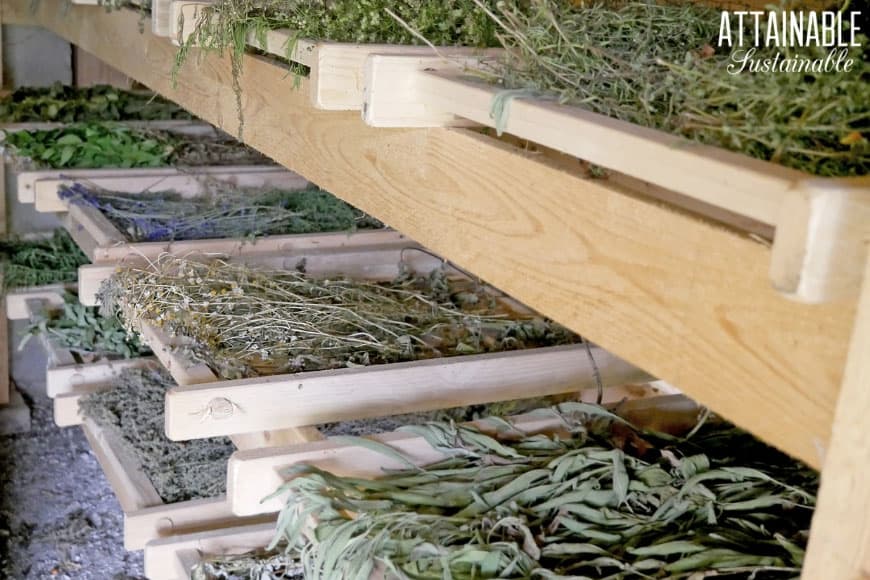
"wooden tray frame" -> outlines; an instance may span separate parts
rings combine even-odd
[[[843,178],[824,178],[720,148],[701,144],[669,134],[549,100],[515,97],[505,107],[502,131],[711,206],[776,228],[770,274],[773,286],[790,297],[812,303],[858,296],[866,252],[863,241],[870,235],[870,176]],[[498,127],[491,108],[502,89],[461,72],[476,65],[472,60],[455,58],[452,63],[438,56],[371,54],[366,60],[363,117],[367,124],[378,127],[434,127],[467,126],[469,122],[492,128]]]
[[[77,182],[112,191],[135,193],[147,191],[174,190],[184,196],[199,194],[208,183],[223,182],[235,187],[271,187],[291,189],[302,189],[311,185],[307,180],[279,166],[259,165],[209,166],[185,168],[121,169],[88,169],[69,171],[50,171],[27,172],[19,174],[17,185],[21,203],[34,203],[38,212],[68,212],[70,205],[67,200],[59,199],[58,188]]]
[[[297,39],[294,30],[269,30],[262,39],[251,33],[247,39],[248,46],[287,61],[310,68],[309,96],[314,107],[322,110],[343,111],[358,111],[364,108],[363,89],[366,58],[371,54],[391,54],[414,55],[423,57],[433,55],[433,50],[426,46],[378,44],[357,44]],[[155,34],[169,38],[176,44],[190,36],[199,11],[203,7],[212,3],[207,0],[152,0],[157,7],[152,13]],[[439,53],[448,57],[487,58],[495,58],[503,53],[503,49],[484,49],[468,47],[438,47]],[[292,43],[294,48],[288,55],[288,48]]]
[[[468,355],[384,365],[221,381],[206,364],[192,364],[176,352],[185,339],[169,337],[151,324],[139,323],[142,336],[179,385],[166,395],[166,433],[170,439],[181,440],[220,435],[243,437],[264,430],[284,430],[325,423],[515,399],[584,391],[597,385],[594,367],[582,344],[476,355]],[[371,280],[389,280],[398,275],[400,263],[413,271],[428,272],[443,262],[423,249],[393,246],[305,254],[306,272],[314,276],[340,275]],[[592,353],[603,384],[609,386],[648,381],[651,375],[594,346]],[[298,262],[298,255],[288,261],[285,255],[244,255],[243,261],[287,268]],[[495,292],[495,296],[516,311],[528,310]],[[451,274],[460,277],[464,275],[454,269]]]
[[[111,387],[112,381],[123,369],[152,367],[159,364],[154,356],[125,359],[104,360],[88,363],[79,362],[72,351],[59,345],[45,334],[38,337],[47,354],[46,384],[46,395],[53,400],[55,423],[61,427],[73,426],[82,424],[82,418],[79,413],[78,403],[81,396]],[[12,320],[31,319],[38,313],[63,307],[64,301],[63,293],[67,288],[61,285],[50,287],[19,291],[14,294],[12,300],[7,302],[7,317]]]
[[[372,477],[382,474],[384,469],[406,467],[382,455],[361,447],[327,440],[295,446],[237,452],[230,460],[229,500],[234,510],[257,512],[280,510],[280,499],[260,505],[259,500],[274,491],[284,480],[277,472],[295,464],[308,463],[341,475],[356,477]],[[234,527],[150,541],[145,547],[145,572],[151,580],[187,580],[191,567],[201,560],[201,552],[235,554],[266,547],[275,535],[274,523]],[[695,403],[681,396],[657,396],[651,390],[639,400],[629,400],[620,406],[620,413],[639,424],[691,424],[700,409]],[[422,438],[403,432],[379,433],[370,437],[404,452],[418,466],[441,459],[442,455],[428,446]],[[560,431],[564,427],[553,418],[524,415],[513,418],[514,425],[530,434]],[[606,398],[616,401],[621,400],[618,390],[607,390]],[[489,426],[484,422],[477,422],[485,431]]]
[[[354,247],[360,245],[408,243],[402,234],[388,229],[271,236],[254,239],[210,239],[167,242],[132,242],[96,208],[72,204],[58,198],[55,188],[68,181],[61,178],[47,178],[35,181],[36,205],[39,211],[64,211],[64,226],[93,264],[115,264],[131,255],[143,260],[155,259],[163,253],[182,255],[194,253],[240,256],[247,253],[285,252],[291,253],[303,250],[317,250]],[[194,197],[200,194],[205,186],[214,180],[226,182],[237,187],[274,187],[289,190],[303,189],[311,185],[308,181],[294,173],[278,167],[252,167],[246,168],[232,168],[225,172],[216,167],[205,175],[199,173],[178,175],[129,175],[110,177],[94,177],[83,175],[77,178],[99,188],[134,193],[160,188],[175,190],[184,197]],[[109,273],[109,269],[85,268],[83,280],[89,280],[99,272]],[[94,301],[84,301],[92,306]]]
[[[225,496],[166,504],[162,501],[139,463],[125,452],[116,435],[79,414],[78,405],[80,397],[88,393],[112,388],[111,379],[125,368],[143,368],[159,364],[155,357],[145,357],[85,364],[77,363],[72,353],[42,334],[41,341],[48,353],[46,388],[48,396],[54,399],[55,422],[61,427],[81,425],[84,432],[124,512],[124,545],[127,550],[141,550],[149,540],[180,533],[194,532],[221,526],[236,520],[229,510]],[[23,297],[22,301],[32,314],[52,307],[47,299]],[[240,520],[247,523],[264,521],[263,517]],[[63,295],[57,294],[55,299],[63,303]]]

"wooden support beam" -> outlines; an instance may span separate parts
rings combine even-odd
[[[810,540],[802,576],[806,580],[840,579],[845,580],[867,580],[870,576],[870,431],[867,427],[867,419],[870,414],[870,257],[867,256],[863,286],[841,391],[839,397],[830,441],[823,451],[825,457],[817,506],[813,519]]]
[[[854,315],[854,300],[811,306],[788,301],[772,288],[769,279],[770,249],[746,236],[668,206],[609,180],[588,178],[574,159],[558,158],[521,149],[476,132],[459,129],[377,129],[365,126],[357,113],[320,112],[309,103],[310,82],[254,56],[244,56],[240,80],[245,142],[534,308],[577,331],[608,350],[678,387],[684,392],[776,446],[813,465],[821,465],[817,449],[827,445]],[[63,12],[57,0],[42,0],[34,13],[27,0],[3,0],[4,18],[10,22],[42,25],[98,56],[109,64],[233,134],[239,127],[229,57],[192,54],[173,87],[171,73],[176,47],[150,33],[138,34],[139,14],[127,11],[109,13],[75,6]]]

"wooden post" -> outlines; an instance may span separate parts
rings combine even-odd
[[[8,404],[10,399],[10,380],[8,336],[8,320],[6,312],[6,305],[5,290],[3,287],[3,279],[2,272],[0,272],[0,292],[2,292],[2,296],[0,296],[0,405]]]
[[[870,431],[866,422],[870,413],[870,258],[868,258],[845,371],[828,448],[825,453],[820,491],[802,578],[806,580],[870,580]]]

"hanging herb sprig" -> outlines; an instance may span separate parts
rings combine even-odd
[[[502,435],[498,439],[470,427],[445,422],[407,428],[445,455],[444,461],[424,467],[387,473],[373,480],[337,476],[312,466],[298,465],[285,474],[290,480],[275,494],[289,499],[279,518],[277,542],[287,542],[289,553],[302,560],[305,579],[366,578],[378,566],[388,578],[453,579],[663,578],[684,579],[712,576],[731,578],[790,578],[799,575],[815,499],[817,474],[728,425],[706,425],[688,441],[642,432],[598,407],[570,402],[555,408],[571,436],[520,436],[503,420],[492,420]],[[360,441],[367,449],[379,449],[378,443]]]

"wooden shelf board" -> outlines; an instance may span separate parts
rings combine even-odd
[[[309,103],[307,81],[262,58],[245,55],[240,79],[245,141],[282,164],[382,220],[539,311],[573,328],[608,350],[663,379],[780,448],[818,467],[829,436],[855,310],[854,300],[813,306],[790,302],[772,290],[768,276],[770,248],[752,239],[649,199],[611,182],[585,178],[575,159],[552,159],[464,129],[378,129],[366,127],[357,113],[320,111]],[[97,8],[74,6],[63,12],[57,0],[43,0],[34,14],[27,0],[4,0],[3,21],[44,26],[232,134],[239,129],[229,58],[193,53],[173,86],[171,74],[176,49],[169,40],[138,33],[139,14],[128,11],[107,13]]]

